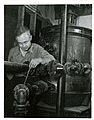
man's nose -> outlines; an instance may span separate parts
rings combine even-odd
[[[23,42],[23,47],[25,47],[26,46]]]

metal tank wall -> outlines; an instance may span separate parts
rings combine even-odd
[[[78,62],[85,63],[89,63],[90,65],[91,47],[92,31],[89,29],[83,27],[75,26],[68,26],[67,33],[67,62],[71,62],[72,60],[77,59]],[[72,76],[66,75],[65,93],[65,102],[66,106],[71,106],[80,105],[86,95],[90,95],[88,94],[90,91],[90,77],[89,75],[83,76],[76,76],[78,75]],[[57,60],[59,61],[60,56],[60,52],[59,48],[60,44],[60,25],[54,25],[56,26],[51,26],[43,28],[41,32],[41,35],[39,43],[41,45],[48,51],[53,55],[54,55]],[[48,97],[54,102],[52,103],[50,104],[56,103],[55,98],[56,100],[56,96],[55,92],[52,93],[55,93],[50,95],[53,95]],[[56,81],[55,79],[53,83],[56,85]],[[63,55],[63,50],[62,53]]]

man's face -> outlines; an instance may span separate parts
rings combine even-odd
[[[31,45],[32,36],[28,33],[28,31],[24,33],[17,37],[16,38],[19,45],[22,50],[27,51]]]

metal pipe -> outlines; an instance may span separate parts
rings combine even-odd
[[[63,64],[67,63],[66,62],[67,56],[67,5],[65,5],[65,9],[62,8],[61,17],[61,24],[60,37],[60,48],[59,52],[60,50],[59,54],[60,58],[58,59],[60,59],[60,63]]]
[[[57,83],[57,104],[56,109],[57,117],[64,117],[64,108],[65,98],[64,94],[65,88],[65,74],[64,72],[62,78],[61,76]]]
[[[60,40],[60,63],[63,64],[66,62],[67,56],[67,38],[66,37],[67,33],[67,29],[66,31],[67,27],[67,6],[66,4],[64,10],[62,10],[61,15],[61,25]],[[65,91],[65,86],[66,76],[64,72],[63,73],[62,78],[61,76],[57,83],[57,100],[56,111],[57,117],[64,117],[64,113],[65,99],[65,93],[64,95]]]

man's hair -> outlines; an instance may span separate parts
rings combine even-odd
[[[15,33],[15,37],[19,36],[24,33],[28,31],[30,35],[30,30],[25,26],[18,26],[16,29]]]

